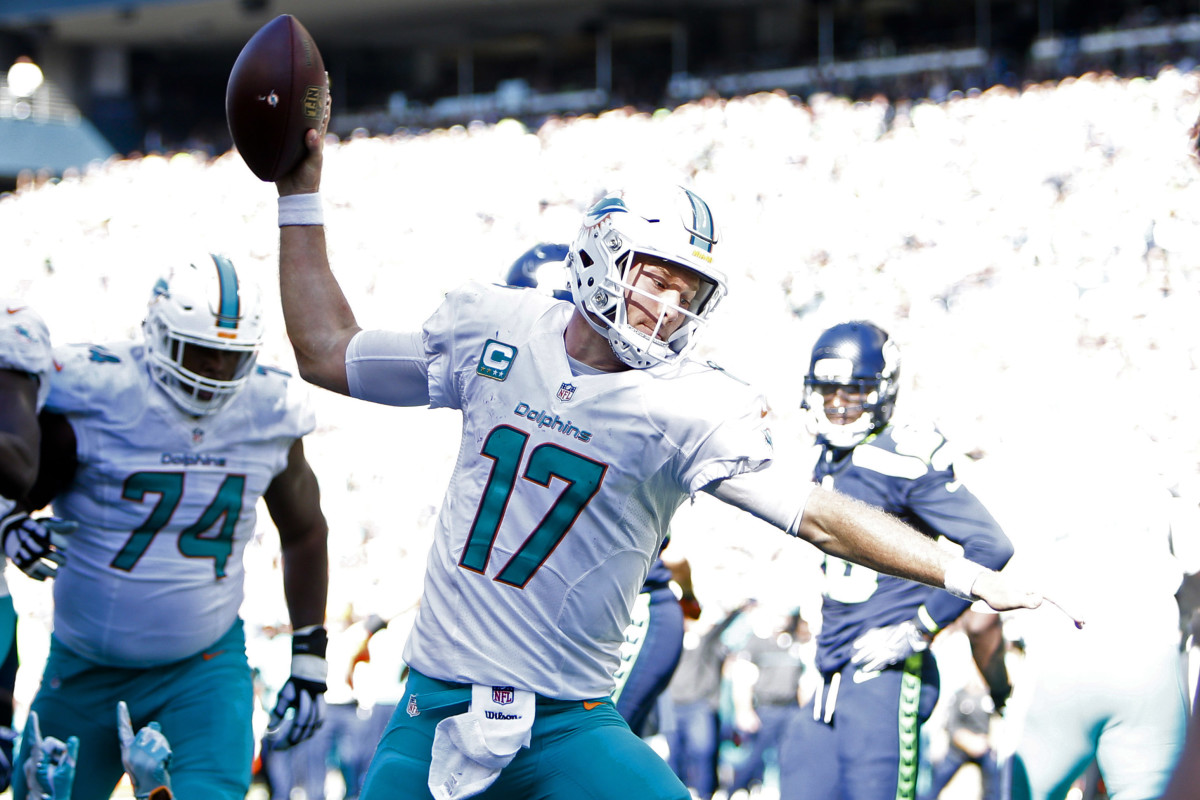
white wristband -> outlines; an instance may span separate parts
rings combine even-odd
[[[316,655],[308,654],[292,655],[291,666],[291,674],[296,677],[317,682],[326,682],[328,674],[328,665],[326,660]]]
[[[973,600],[973,586],[978,577],[988,569],[983,566],[964,558],[957,558],[947,566],[944,576],[944,588],[950,593],[962,599]]]
[[[308,193],[282,196],[278,197],[278,223],[280,227],[289,226],[315,226],[324,225],[321,197],[319,193]]]

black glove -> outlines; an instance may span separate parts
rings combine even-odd
[[[39,581],[54,577],[58,568],[66,561],[67,535],[77,527],[77,523],[52,517],[35,519],[23,511],[18,510],[12,501],[0,497],[0,541],[7,556],[16,566],[29,576]]]
[[[323,626],[309,626],[295,631],[292,637],[292,655],[291,676],[279,693],[277,702],[270,716],[267,739],[275,750],[286,750],[311,737],[323,724],[328,666],[326,660],[327,633]]]

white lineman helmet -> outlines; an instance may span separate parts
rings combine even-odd
[[[714,250],[719,236],[707,203],[692,191],[677,186],[661,197],[635,195],[609,196],[596,203],[587,213],[566,260],[574,303],[594,329],[608,339],[616,355],[628,366],[640,369],[676,360],[695,344],[697,331],[726,292],[725,274],[715,267]],[[628,324],[626,301],[627,293],[642,293],[626,279],[639,254],[663,260],[690,270],[700,277],[700,288],[689,309],[672,309],[684,316],[685,322],[665,341],[649,336]]]
[[[185,412],[198,416],[212,414],[228,403],[242,388],[254,368],[263,337],[263,320],[261,298],[257,289],[240,281],[232,262],[223,255],[211,255],[173,268],[155,283],[143,329],[151,373],[161,387]],[[185,366],[190,348],[198,347],[238,354],[231,377],[208,377]]]

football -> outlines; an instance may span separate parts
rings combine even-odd
[[[307,152],[304,140],[306,130],[323,126],[328,94],[328,80],[322,58],[312,37],[294,16],[286,14],[277,17],[258,30],[243,47],[230,72],[226,93],[226,117],[233,143],[250,170],[263,181],[274,181],[293,169]]]

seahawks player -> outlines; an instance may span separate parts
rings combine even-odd
[[[132,731],[154,719],[169,742],[169,770],[144,770],[158,785],[134,786],[140,795],[159,795],[168,787],[181,799],[243,798],[250,784],[252,688],[239,609],[243,598],[243,552],[256,527],[256,504],[262,498],[280,534],[286,599],[294,631],[292,677],[281,692],[273,720],[282,747],[305,738],[319,723],[325,677],[323,624],[327,585],[326,522],[320,509],[318,484],[304,454],[302,439],[315,425],[300,384],[283,372],[256,364],[263,333],[261,302],[226,257],[207,256],[176,266],[154,285],[143,327],[144,341],[60,347],[44,420],[41,474],[33,491],[35,505],[51,497],[56,513],[78,522],[69,559],[59,568],[54,588],[54,632],[40,687],[32,705],[43,733],[64,740],[69,732],[80,737],[74,800],[107,799],[150,726],[134,737]],[[146,740],[143,755],[156,752],[165,764],[167,744]],[[23,798],[23,776],[17,769],[14,791]]]
[[[782,797],[854,800],[903,800],[915,797],[920,726],[932,711],[938,696],[938,671],[928,645],[933,636],[969,609],[969,601],[926,585],[884,574],[831,553],[824,560],[825,587],[815,663],[825,680],[813,703],[813,713],[796,727],[805,758],[785,768],[781,780]],[[962,546],[966,559],[1000,570],[1014,554],[1011,544],[986,508],[958,481],[947,442],[933,426],[891,424],[900,373],[899,349],[886,331],[869,321],[838,323],[821,334],[813,347],[802,406],[810,415],[820,449],[813,477],[820,485],[886,511],[915,527],[932,542],[940,536]]]
[[[982,567],[950,555],[880,512],[766,469],[773,457],[760,394],[686,353],[726,290],[716,227],[708,205],[696,193],[677,187],[654,198],[609,195],[590,208],[572,245],[568,264],[573,302],[476,282],[450,292],[420,331],[361,330],[328,264],[319,192],[322,138],[315,130],[307,135],[310,156],[276,184],[280,194],[280,287],[288,333],[304,379],[331,390],[373,402],[458,409],[462,414],[462,444],[429,554],[423,596],[404,656],[411,669],[405,694],[371,764],[361,798],[623,798],[687,800],[688,792],[654,750],[630,730],[611,702],[613,676],[630,611],[679,505],[704,490],[838,555],[969,595],[978,593],[1002,608],[1039,605],[1041,597]]]

